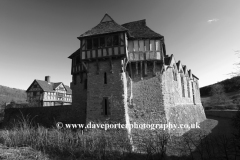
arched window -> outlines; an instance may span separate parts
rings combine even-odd
[[[188,96],[190,99],[190,83],[189,85],[190,82],[188,77],[187,82],[187,84]]]
[[[173,70],[172,68],[173,76],[174,81],[177,81],[177,73],[175,65],[173,65]]]

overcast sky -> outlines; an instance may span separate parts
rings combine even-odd
[[[199,78],[200,87],[215,83],[224,79],[229,78],[228,74],[234,69],[233,63],[239,60],[235,53],[240,52],[240,1],[236,0],[147,0],[143,1],[139,0],[97,0],[93,1],[89,0],[47,0],[0,0],[0,85],[23,89],[26,90],[34,79],[43,79],[47,75],[51,76],[51,81],[56,82],[60,81],[67,85],[71,82],[71,60],[66,58],[79,48],[80,44],[77,37],[81,34],[95,26],[100,22],[106,12],[119,24],[125,23],[138,20],[146,19],[147,24],[151,29],[165,37],[166,50],[169,55],[174,54],[176,61],[180,60],[185,65]]]

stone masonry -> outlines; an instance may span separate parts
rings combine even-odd
[[[83,118],[82,123],[96,122],[95,123],[103,122],[127,124],[131,124],[135,123],[140,124],[164,124],[168,123],[179,124],[193,124],[202,122],[206,119],[200,98],[198,79],[185,65],[182,65],[180,61],[176,62],[173,55],[169,56],[166,53],[164,38],[161,34],[156,33],[146,26],[145,20],[136,21],[120,25],[115,22],[107,13],[98,25],[78,37],[80,41],[80,48],[69,57],[72,61],[72,67],[71,72],[73,79],[71,86],[73,98],[72,102],[74,107],[78,107],[82,109]],[[174,130],[167,130],[167,132],[174,134],[181,135],[190,129],[178,129]],[[135,129],[127,128],[127,130],[134,140],[139,132]]]

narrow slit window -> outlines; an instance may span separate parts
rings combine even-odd
[[[104,76],[104,84],[107,84],[107,73],[105,71]]]
[[[177,73],[175,65],[173,67],[172,74],[173,72],[173,77],[174,81],[177,81]]]
[[[190,97],[190,87],[189,82],[190,84],[189,80],[189,78],[187,82],[188,94],[189,99]]]
[[[181,76],[181,80],[182,88],[182,97],[185,97],[184,82],[183,76]]]
[[[108,99],[106,97],[104,100],[104,114],[107,115],[108,115]]]
[[[85,79],[84,82],[84,89],[87,89],[87,79]]]

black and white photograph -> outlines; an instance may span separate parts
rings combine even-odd
[[[102,0],[0,0],[0,160],[240,160],[240,1],[234,0]]]

